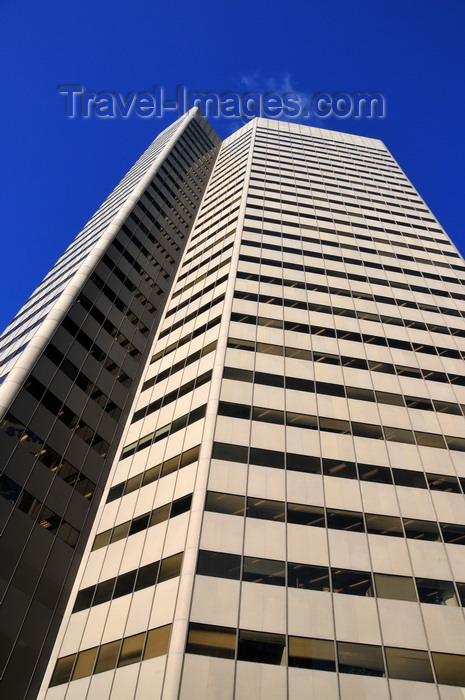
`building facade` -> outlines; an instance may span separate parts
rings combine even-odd
[[[163,132],[140,158],[61,257],[0,338],[0,479],[0,596],[0,696],[13,700],[36,697],[66,603],[131,405],[138,380],[147,358],[175,271],[183,251],[218,148],[219,138],[200,114],[190,113]]]
[[[32,361],[17,361],[3,383],[10,388],[2,439],[13,449],[19,464],[6,473],[4,506],[7,522],[27,531],[37,560],[39,534],[60,547],[77,542],[61,580],[62,590],[36,675],[51,658],[38,697],[43,700],[247,700],[251,697],[272,700],[411,700],[463,700],[465,684],[465,329],[465,263],[383,144],[375,140],[294,124],[255,119],[221,143],[208,124],[195,110],[174,125],[146,178],[131,192],[94,260],[77,263],[82,278],[69,291],[70,306],[57,312],[55,335],[44,329]],[[85,454],[57,449],[34,416],[48,409],[57,436],[79,384],[70,372],[53,385],[50,362],[63,369],[93,361],[91,344],[74,360],[79,333],[69,333],[69,317],[97,345],[108,321],[118,330],[129,312],[115,307],[116,289],[101,273],[108,247],[125,239],[167,271],[166,261],[157,257],[168,217],[176,229],[185,223],[171,269],[154,301],[153,323],[142,331],[144,345],[124,336],[141,353],[126,360],[133,370],[124,405],[105,392],[122,410],[106,434],[107,414],[92,424],[90,412],[67,426],[74,434],[91,426],[99,432],[86,445],[104,451],[104,466],[90,473]],[[71,482],[75,490],[85,477],[97,485],[91,503],[79,494],[89,511],[84,525],[77,526],[77,505],[58,512],[59,499],[45,500],[55,482],[64,490],[67,458],[80,475]],[[163,213],[149,228],[148,210],[165,193]],[[40,584],[46,592],[55,558],[47,569],[41,556]],[[57,469],[40,460],[53,448],[59,454]],[[136,285],[122,301],[126,308],[142,290]],[[50,650],[60,617],[64,617],[52,654]],[[135,275],[134,252],[125,274]],[[24,574],[7,591],[22,589]],[[29,698],[37,696],[37,682],[29,686]],[[42,600],[30,590],[31,606]],[[193,154],[186,171],[185,149]],[[62,353],[53,360],[50,344]],[[14,569],[30,562],[21,556]],[[32,611],[30,630],[39,619]],[[57,342],[66,331],[67,345]]]

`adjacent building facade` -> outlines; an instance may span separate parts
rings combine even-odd
[[[14,343],[0,357],[10,369],[0,389],[5,394],[1,440],[9,459],[2,484],[6,562],[4,623],[5,685],[10,699],[35,698],[48,660],[39,700],[244,700],[251,697],[269,700],[411,700],[463,700],[465,684],[465,263],[381,141],[294,124],[255,119],[222,142],[195,109],[161,135],[128,175],[100,211],[115,201],[100,229],[87,226],[0,340]],[[44,322],[34,329],[40,305],[49,301]],[[55,291],[51,281],[64,279],[69,260],[72,277]],[[45,607],[50,632],[38,639]],[[20,673],[25,658],[36,673]]]

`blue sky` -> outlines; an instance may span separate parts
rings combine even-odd
[[[307,124],[382,138],[460,250],[465,253],[464,138],[465,104],[463,34],[465,7],[463,0],[385,0],[374,3],[367,0],[250,1],[238,0],[233,5],[206,0],[163,3],[150,0],[51,0],[47,2],[0,0],[0,33],[2,86],[0,195],[2,203],[0,298],[0,328],[5,326],[80,229],[153,138],[173,119],[130,117],[126,119],[66,118],[64,97],[57,92],[57,85],[79,84],[91,92],[152,92],[154,85],[162,85],[170,98],[180,83],[192,91],[245,92],[249,86],[261,91],[290,87],[298,94],[380,92],[387,102],[385,119],[313,118]],[[231,132],[231,122],[219,120],[213,122],[222,137]]]

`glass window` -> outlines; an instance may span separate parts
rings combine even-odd
[[[388,392],[376,391],[375,390],[376,400],[380,403],[392,405],[404,406],[404,401],[403,396],[398,394]]]
[[[247,497],[247,506],[246,515],[249,517],[272,520],[280,522],[284,522],[285,518],[285,510],[284,503],[280,501],[275,501],[264,499],[259,499],[255,497]]]
[[[314,416],[298,413],[290,412],[286,412],[286,424],[290,426],[299,427],[303,428],[316,430],[318,427],[318,420],[316,416]]]
[[[330,476],[335,476],[343,478],[356,479],[357,475],[356,467],[354,462],[349,462],[324,458],[322,461],[323,465],[323,474]]]
[[[436,523],[431,521],[426,521],[403,518],[404,526],[407,538],[416,539],[420,539],[430,541],[441,541],[438,527]]]
[[[287,508],[287,519],[289,523],[320,527],[326,527],[324,507],[310,506],[298,504],[288,503]]]
[[[286,658],[285,635],[253,631],[240,630],[238,644],[238,660],[280,665],[285,665]]]
[[[459,544],[465,544],[465,526],[459,524],[455,524],[441,523],[441,530],[443,535],[444,541],[448,543]]]
[[[130,521],[128,521],[117,526],[113,529],[110,540],[110,544],[120,540],[126,538],[129,531]]]
[[[208,511],[226,514],[239,515],[244,515],[245,507],[245,497],[231,494],[227,494],[216,492],[208,492],[207,496],[205,509]]]
[[[155,585],[157,579],[160,562],[155,562],[140,568],[138,572],[135,587],[135,591],[141,590],[150,586]]]
[[[433,652],[432,655],[438,683],[443,684],[457,686],[461,688],[465,687],[465,657],[460,655],[440,653]]]
[[[364,528],[363,517],[361,513],[355,512],[332,509],[327,509],[328,527],[334,529],[347,530],[359,532],[364,532]]]
[[[102,645],[100,648],[94,673],[98,673],[113,669],[116,667],[119,651],[121,644],[121,639],[116,641]]]
[[[92,601],[96,587],[95,585],[94,585],[78,592],[75,604],[73,608],[73,613],[81,611],[91,606]]]
[[[76,657],[76,654],[71,654],[71,655],[58,659],[50,683],[50,687],[69,682]]]
[[[377,483],[392,484],[392,479],[391,470],[387,467],[378,466],[363,464],[358,464],[358,470],[361,481],[372,481]]]
[[[383,434],[381,426],[358,422],[351,422],[352,428],[352,432],[354,436],[365,437],[375,439],[383,439]]]
[[[240,580],[241,568],[241,559],[240,555],[200,550],[197,565],[197,574],[201,575],[225,578],[236,580]]]
[[[385,647],[385,649],[388,671],[388,675],[393,678],[406,680],[410,680],[428,682],[434,682],[430,661],[426,651]]]
[[[383,516],[370,514],[366,514],[367,532],[373,534],[385,535],[399,537],[403,537],[402,524],[400,518],[389,516]]]
[[[149,523],[150,513],[148,513],[137,517],[131,522],[128,534],[128,536],[132,535],[147,529]]]
[[[118,667],[120,667],[140,661],[144,644],[146,634],[144,633],[133,635],[124,639],[122,644],[121,651],[118,663]]]
[[[158,577],[158,583],[171,579],[180,575],[180,572],[183,558],[183,554],[182,552],[175,555],[166,558],[162,560]]]
[[[302,472],[320,474],[321,472],[321,461],[319,457],[315,457],[290,453],[287,453],[286,458],[286,464],[288,469]]]
[[[147,640],[143,656],[143,660],[160,656],[166,654],[168,650],[171,629],[171,625],[166,625],[162,627],[150,630],[147,635]]]
[[[132,593],[137,573],[137,570],[134,570],[127,573],[120,575],[116,580],[116,584],[114,592],[113,597],[116,598]]]
[[[444,439],[442,435],[429,433],[426,432],[414,431],[415,435],[418,445],[425,446],[434,447],[442,449],[445,449],[446,447]]]
[[[331,568],[332,589],[334,593],[339,593],[362,596],[373,596],[373,587],[371,574],[367,572]]]
[[[285,586],[285,565],[283,561],[264,559],[252,557],[245,557],[243,565],[243,580],[249,582]]]
[[[429,488],[432,490],[436,490],[443,491],[451,493],[461,493],[457,478],[453,476],[449,476],[437,474],[431,474],[427,473],[426,476]]]
[[[329,640],[311,639],[291,636],[289,639],[289,667],[295,667],[328,671],[335,671],[335,661],[334,642]]]
[[[403,486],[421,488],[427,488],[424,473],[422,472],[401,469],[397,469],[393,468],[393,475],[395,485]]]
[[[93,605],[97,605],[108,601],[111,599],[116,579],[112,577],[112,579],[102,582],[97,585],[95,594],[93,602]]]
[[[375,402],[375,396],[373,390],[355,387],[346,387],[348,399],[352,399]]]
[[[239,381],[249,382],[249,383],[253,382],[253,371],[237,368],[224,367],[223,378],[228,379]]]
[[[383,598],[400,600],[413,601],[417,600],[413,579],[406,577],[375,573],[374,576],[376,587],[377,596]]]
[[[250,463],[259,466],[263,466],[273,468],[277,468],[284,469],[284,460],[285,456],[283,452],[251,447],[250,450]]]
[[[320,567],[308,565],[288,563],[288,586],[291,587],[312,590],[318,590],[328,592],[330,591],[330,584],[329,571],[328,567]]]
[[[334,433],[343,434],[350,434],[351,430],[349,421],[329,418],[323,417],[319,419],[319,426],[321,430]]]
[[[252,419],[258,421],[282,425],[284,424],[284,413],[283,411],[266,408],[257,407],[253,407],[252,412]]]
[[[421,578],[416,578],[416,582],[419,598],[422,603],[427,603],[441,605],[457,606],[458,604],[457,599],[452,581],[446,581]]]
[[[94,667],[95,661],[97,655],[98,647],[93,648],[79,652],[72,676],[71,680],[75,680],[81,678],[91,675]]]
[[[243,463],[248,463],[248,448],[245,446],[233,445],[225,443],[221,443],[215,442],[213,448],[212,458],[222,460]]]
[[[408,444],[415,444],[415,438],[413,432],[409,430],[393,427],[388,427],[384,426],[385,435],[385,439],[389,441],[393,441]]]
[[[337,646],[339,665],[339,671],[343,673],[358,674],[373,676],[385,676],[385,671],[381,648],[377,646],[371,645],[357,644],[345,642],[337,642]]]
[[[169,503],[156,509],[151,513],[149,528],[157,524],[164,522],[169,518],[170,509],[170,505]]]
[[[187,653],[198,654],[229,659],[234,659],[236,639],[236,630],[231,628],[200,624],[201,623],[191,623],[189,629],[186,651]]]

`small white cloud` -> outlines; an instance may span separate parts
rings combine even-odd
[[[272,92],[282,96],[287,93],[292,93],[298,96],[301,108],[305,113],[306,119],[309,119],[312,97],[310,93],[299,91],[293,83],[294,82],[291,74],[287,72],[275,77],[270,77],[266,78],[261,76],[259,71],[254,72],[240,77],[240,84],[248,91],[252,91],[264,94]],[[281,119],[286,118],[282,116]]]

